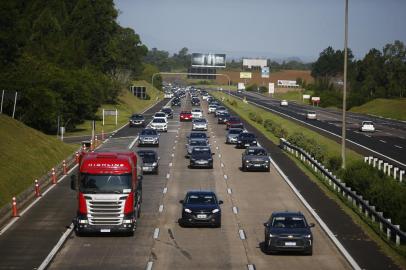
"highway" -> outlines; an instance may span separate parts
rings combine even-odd
[[[72,233],[51,262],[47,269],[351,269],[351,266],[325,231],[273,166],[270,173],[260,172],[245,173],[240,170],[242,150],[225,144],[225,127],[217,124],[211,115],[207,116],[205,103],[203,103],[204,112],[209,122],[210,141],[214,156],[214,169],[189,169],[185,153],[186,136],[191,130],[191,123],[178,121],[181,108],[175,108],[174,119],[169,121],[168,133],[162,133],[159,148],[155,148],[161,157],[159,175],[144,175],[142,213],[134,237],[99,235],[79,237]],[[75,215],[76,200],[74,191],[69,189],[69,179],[65,179],[0,237],[0,269],[33,269],[38,267],[58,241]],[[378,251],[377,247],[353,224],[349,218],[345,219],[341,210],[319,190],[313,191],[315,184],[309,184],[310,180],[296,176],[295,183],[302,194],[317,211],[327,224],[345,245],[363,269],[398,269],[389,259]],[[297,254],[266,255],[262,250],[264,235],[263,223],[268,219],[273,210],[300,210],[306,217],[308,221],[317,224],[313,229],[314,241],[313,257]],[[213,189],[220,199],[224,200],[222,207],[222,228],[184,228],[179,226],[178,221],[181,214],[181,206],[179,202],[188,190]],[[139,129],[127,126],[116,133],[99,151],[108,151],[127,150],[137,136]],[[286,156],[276,150],[270,154],[277,161]],[[298,169],[293,167],[287,170],[281,166],[285,173],[291,177]],[[162,103],[148,110],[145,115],[151,115],[161,107]],[[269,143],[259,136],[260,143],[268,148]],[[183,101],[183,108],[190,108],[189,102]],[[339,230],[346,229],[347,234]]]
[[[348,146],[365,155],[371,155],[382,159],[400,168],[406,169],[406,122],[381,118],[372,116],[347,112],[347,136]],[[341,140],[341,112],[309,105],[304,105],[293,102],[289,102],[289,106],[280,106],[280,100],[275,99],[261,94],[248,92],[240,93],[223,91],[226,93],[241,98],[245,96],[248,101],[264,107],[278,113],[283,114],[282,117],[293,119],[298,121],[310,128],[318,132],[325,129],[322,133],[337,140]],[[362,121],[373,121],[377,130],[373,133],[366,133],[359,130],[360,125]],[[307,120],[305,116],[308,110],[316,111],[317,115],[317,120]]]

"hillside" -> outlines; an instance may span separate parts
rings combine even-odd
[[[19,122],[7,116],[0,114],[0,184],[0,207],[11,201],[11,198],[19,193],[29,186],[33,184],[34,179],[43,175],[51,168],[76,150],[77,146],[65,144],[59,141],[53,136],[46,135]]]
[[[361,113],[375,115],[387,118],[396,119],[406,121],[406,97],[401,99],[376,99],[366,103],[360,106],[351,108],[350,112],[354,112]]]

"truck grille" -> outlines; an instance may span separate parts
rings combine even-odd
[[[92,225],[122,225],[123,214],[124,200],[114,201],[93,201],[91,199],[88,203],[89,214],[88,212],[89,223]]]

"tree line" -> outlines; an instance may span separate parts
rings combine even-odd
[[[351,50],[348,50],[348,71],[347,80],[348,98],[347,103],[349,108],[361,105],[371,100],[378,98],[400,98],[405,97],[406,91],[406,48],[403,42],[399,41],[385,45],[382,50],[373,48],[365,55],[363,59],[355,60]],[[334,50],[331,46],[321,52],[317,61],[313,63],[311,73],[315,80],[314,85],[305,85],[306,88],[314,90],[316,95],[321,96],[321,106],[332,106],[341,107],[342,102],[344,54],[344,50]]]
[[[19,97],[16,114],[17,118],[30,126],[48,133],[55,133],[58,117],[71,128],[87,119],[96,119],[95,113],[102,103],[115,103],[124,84],[134,77],[146,75],[142,61],[148,50],[142,43],[139,36],[132,29],[121,27],[116,21],[118,13],[112,0],[91,1],[87,0],[15,0],[15,1],[0,1],[0,89],[19,92]]]

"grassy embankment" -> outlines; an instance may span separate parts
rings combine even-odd
[[[34,183],[34,180],[46,173],[53,167],[75,151],[77,146],[65,144],[56,139],[55,136],[49,136],[29,127],[18,121],[14,120],[7,116],[0,114],[0,172],[0,207],[10,202],[12,197],[18,194]]]
[[[151,106],[159,100],[163,98],[163,92],[153,87],[148,83],[144,81],[135,81],[134,85],[147,87],[147,94],[151,98],[147,100],[143,100],[136,98],[138,97],[133,96],[131,92],[127,90],[123,90],[121,95],[119,98],[119,104],[104,104],[98,109],[97,115],[99,118],[96,122],[96,133],[102,133],[102,128],[105,133],[113,131],[117,129],[127,123],[130,115],[134,113],[139,113],[143,111],[147,108]],[[92,121],[86,121],[82,124],[77,126],[75,131],[70,132],[66,134],[66,136],[87,135],[91,135],[91,127]],[[117,126],[115,123],[115,116],[105,116],[105,126],[102,125],[102,112],[103,108],[111,110],[117,109],[119,114]]]
[[[361,113],[375,115],[388,118],[406,121],[406,98],[402,98],[400,99],[376,99],[366,103],[358,107],[354,107],[349,110],[352,112]]]

